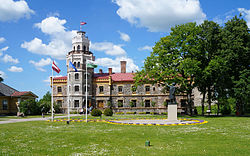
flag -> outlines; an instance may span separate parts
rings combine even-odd
[[[87,67],[92,68],[96,68],[98,66],[93,62],[95,61],[87,60]]]
[[[58,68],[54,62],[54,60],[52,64],[52,69],[58,73],[60,73],[61,70]]]
[[[84,25],[88,23],[85,22],[80,22],[80,25]]]
[[[79,72],[78,71],[74,65],[73,65],[71,61],[69,61],[70,66],[75,69],[75,72]]]

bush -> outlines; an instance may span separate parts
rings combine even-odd
[[[224,105],[221,110],[221,113],[224,115],[230,115],[231,113],[231,109],[230,105]]]
[[[146,112],[139,112],[139,114],[146,114]]]
[[[167,115],[167,112],[162,112],[164,113],[160,113],[163,115]]]
[[[158,114],[155,112],[150,112],[151,116],[152,115]]]
[[[36,115],[41,114],[41,109],[37,101],[34,100],[36,99],[30,99],[22,101],[21,101],[20,105],[19,108],[20,106],[20,111],[24,113],[26,115]]]
[[[102,115],[102,111],[98,109],[94,109],[91,111],[91,115],[94,116],[101,116]]]
[[[114,113],[119,115],[120,114],[124,114],[124,112],[118,112]]]
[[[113,113],[112,109],[108,108],[107,107],[104,111],[104,115],[107,116],[112,116],[113,114]]]

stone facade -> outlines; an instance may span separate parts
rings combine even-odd
[[[134,81],[133,79],[134,73],[126,73],[126,61],[121,61],[121,73],[113,73],[111,68],[109,68],[109,73],[103,73],[101,69],[98,73],[94,73],[94,69],[90,68],[87,69],[87,82],[88,90],[87,101],[88,107],[92,106],[100,109],[104,109],[112,105],[115,111],[132,112],[155,112],[160,113],[168,111],[167,110],[163,103],[169,101],[168,94],[162,93],[162,86],[158,85],[146,84],[138,86],[136,90],[133,90]],[[71,111],[80,111],[85,107],[86,99],[85,95],[86,85],[86,61],[89,60],[94,61],[93,53],[89,51],[89,40],[85,37],[85,32],[79,31],[72,41],[72,51],[69,52],[66,57],[67,72],[67,76],[63,77],[54,78],[53,85],[53,94],[55,102],[62,105],[62,109],[66,112],[68,104]],[[176,95],[176,100],[180,110],[186,107],[186,96],[182,95]],[[77,71],[72,67],[71,62],[77,70]],[[59,92],[57,91],[59,86]],[[199,93],[195,92],[193,93],[197,94]]]

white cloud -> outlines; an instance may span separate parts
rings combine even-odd
[[[29,63],[33,64],[36,68],[37,70],[45,72],[47,71],[42,67],[52,64],[53,61],[49,58],[45,59],[42,58],[39,62],[36,62],[32,60],[29,61]]]
[[[20,62],[19,61],[18,59],[15,59],[11,56],[7,54],[6,53],[2,59],[5,63],[9,63],[8,62],[16,64]]]
[[[118,31],[118,32],[120,35],[120,39],[121,39],[126,42],[130,41],[130,38],[128,34]]]
[[[71,45],[72,37],[76,36],[76,31],[67,31],[64,25],[66,22],[66,20],[61,20],[56,17],[49,17],[45,19],[40,23],[36,23],[34,26],[40,29],[41,29],[41,31],[49,36],[51,40],[48,44],[42,43],[44,42],[40,39],[35,37],[34,39],[28,42],[25,41],[25,42],[21,44],[21,47],[27,49],[29,52],[37,54],[50,56],[54,58],[62,60],[66,58],[66,54],[71,50]]]
[[[137,49],[140,51],[152,51],[152,46],[144,45],[146,46],[140,47]]]
[[[197,21],[195,22],[201,23],[206,17],[201,8],[199,0],[112,0],[120,7],[117,11],[117,13],[122,19],[126,20],[130,23],[139,26],[148,28],[149,31],[153,32],[157,32],[161,31],[164,32],[169,31],[169,28],[177,24],[184,24],[182,23]]]
[[[2,52],[6,51],[6,49],[7,51],[9,47],[7,46],[5,47],[0,49],[0,56],[2,56]]]
[[[29,18],[31,14],[34,14],[34,11],[30,9],[26,1],[24,0],[17,1],[9,0],[0,0],[0,21],[4,21],[2,22],[9,21],[15,21],[21,18]]]
[[[8,68],[9,71],[14,72],[22,72],[23,70],[23,68],[22,67],[10,66],[12,67]]]
[[[6,79],[7,77],[7,75],[2,71],[0,71],[0,77],[3,77],[1,78]]]
[[[122,47],[122,45],[116,45],[110,42],[99,42],[95,43],[91,43],[90,48],[97,51],[103,51],[108,55],[114,56],[125,55],[126,53],[126,52]]]
[[[120,61],[127,61],[126,68],[127,72],[131,72],[134,71],[139,70],[139,67],[137,65],[136,66],[134,62],[131,58],[123,57],[118,57],[114,59],[108,58],[100,58],[96,59],[95,63],[100,66],[108,68],[113,68],[111,69],[115,72],[121,72],[120,63]]]
[[[2,43],[6,40],[5,39],[4,37],[0,37],[0,43]]]
[[[246,20],[247,22],[248,28],[250,28],[250,10],[248,10],[244,8],[238,8],[238,11],[242,13],[242,14]]]

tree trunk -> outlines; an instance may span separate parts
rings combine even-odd
[[[211,87],[209,85],[208,90],[208,111],[209,109],[211,114]]]
[[[187,95],[188,103],[189,111],[189,115],[193,116],[191,115],[193,115],[192,106],[192,102],[191,98],[192,92],[188,91]]]
[[[202,103],[201,102],[202,106],[202,116],[204,116],[205,112],[204,114],[205,109],[204,106],[205,108],[204,103],[205,101],[206,91],[203,92]]]

